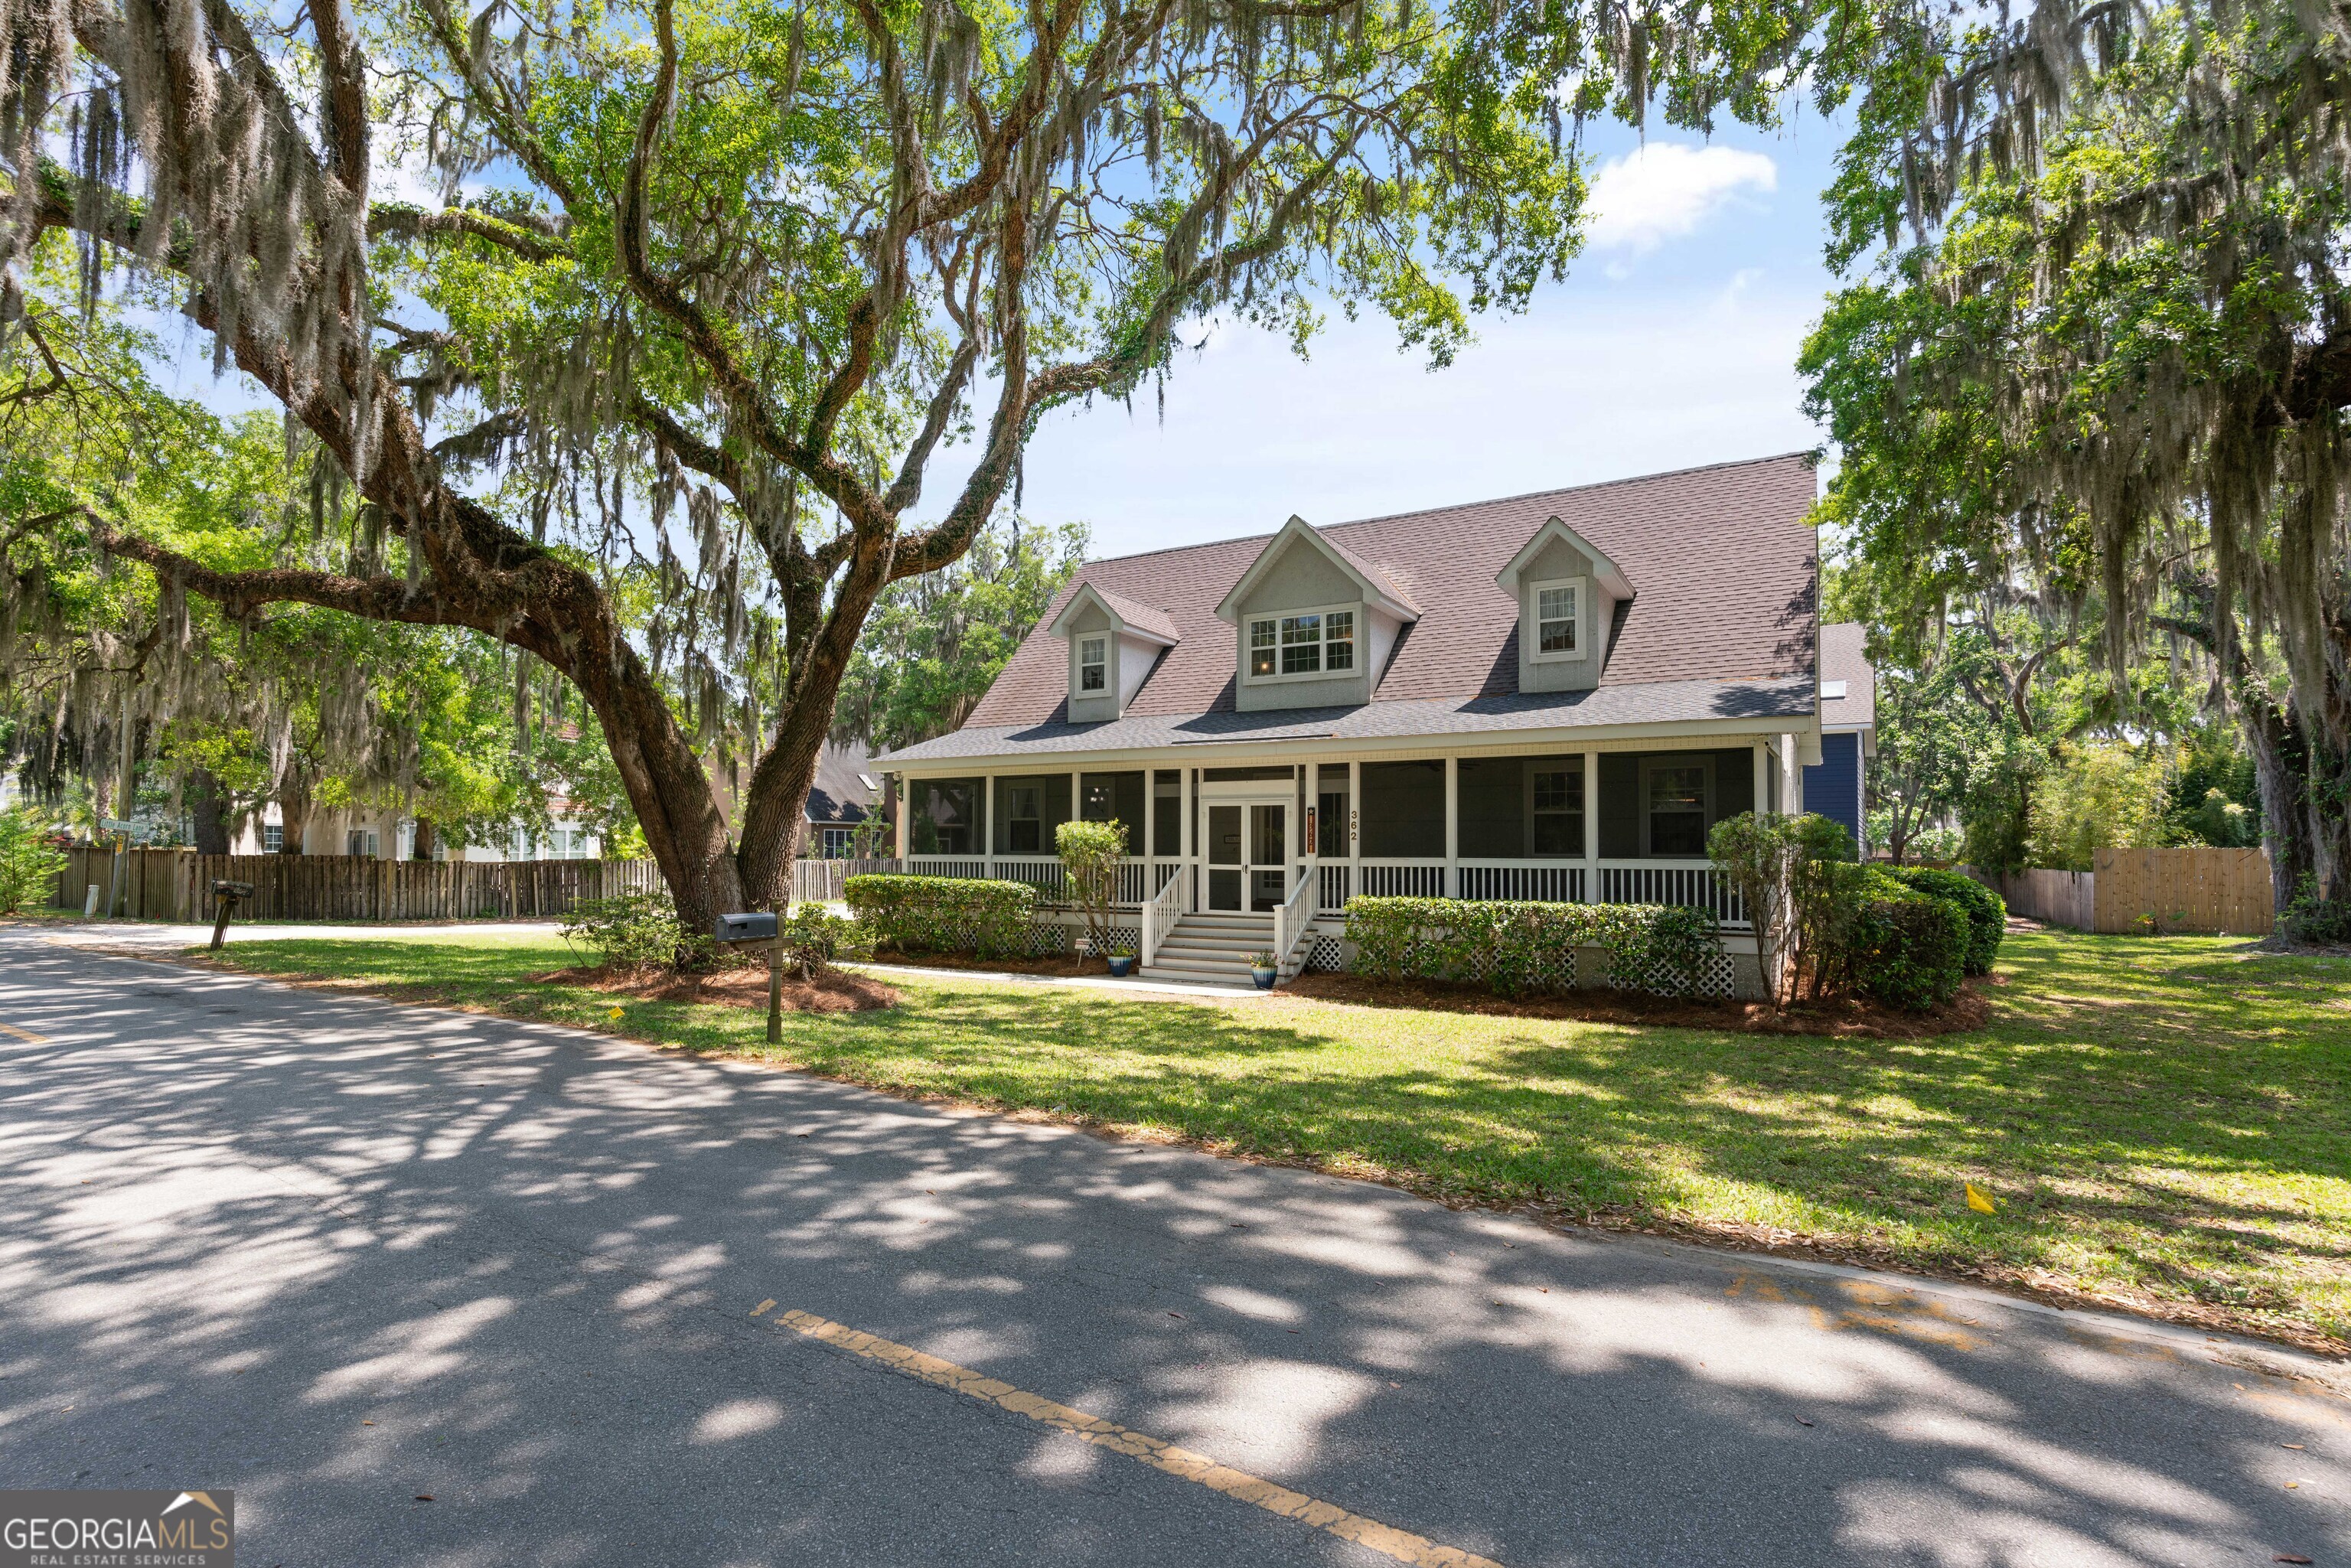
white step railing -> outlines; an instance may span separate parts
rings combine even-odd
[[[1170,875],[1164,880],[1155,895],[1141,905],[1138,951],[1141,964],[1146,969],[1155,963],[1160,944],[1173,932],[1184,915],[1190,913],[1188,893],[1192,880],[1183,875]],[[1162,862],[1175,864],[1180,871],[1180,862]]]
[[[1298,971],[1292,961],[1294,952],[1312,923],[1317,912],[1315,877],[1302,875],[1295,877],[1295,883],[1287,899],[1274,911],[1274,931],[1271,947],[1280,978],[1290,978]]]

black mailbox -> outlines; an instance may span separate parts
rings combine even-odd
[[[714,932],[715,939],[722,943],[775,939],[778,929],[778,916],[772,912],[754,912],[718,915]]]
[[[214,880],[212,883],[212,891],[216,897],[245,899],[252,897],[255,889],[252,883],[224,880]]]

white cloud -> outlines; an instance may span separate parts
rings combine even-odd
[[[1604,162],[1591,185],[1588,244],[1594,251],[1621,250],[1645,255],[1667,240],[1688,236],[1715,214],[1744,193],[1776,191],[1779,170],[1767,154],[1721,146],[1703,146],[1657,141]]]

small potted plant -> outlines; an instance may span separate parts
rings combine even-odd
[[[1259,950],[1250,956],[1251,975],[1258,989],[1270,990],[1274,985],[1278,973],[1278,960],[1270,950]]]
[[[1114,977],[1127,977],[1133,973],[1136,959],[1132,945],[1121,943],[1113,946],[1106,956],[1110,974]]]

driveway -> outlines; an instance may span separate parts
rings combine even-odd
[[[0,939],[0,1485],[233,1489],[245,1564],[2050,1564],[2351,1563],[2351,1407],[2315,1362],[2132,1321],[2035,1310],[1980,1292],[1645,1241],[1559,1233],[1334,1178],[913,1103],[782,1071],[682,1058],[601,1036],[368,1000],[81,949],[21,928]]]

